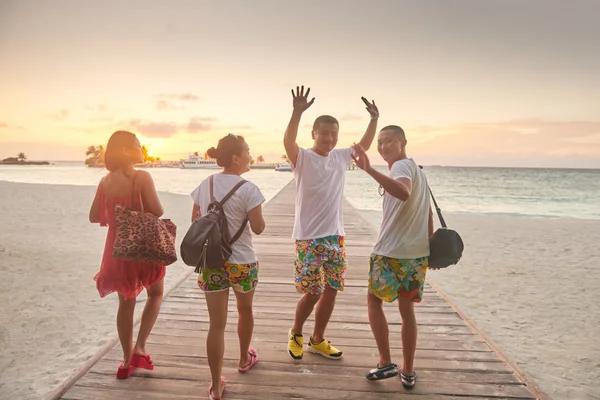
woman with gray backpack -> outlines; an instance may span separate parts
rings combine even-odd
[[[181,244],[181,255],[184,262],[195,267],[199,274],[198,285],[205,293],[209,317],[209,329],[207,339],[207,355],[212,378],[208,391],[208,399],[220,400],[226,384],[225,378],[221,376],[224,351],[224,335],[228,311],[229,288],[233,289],[237,300],[240,355],[238,371],[242,373],[248,372],[258,361],[257,351],[250,346],[254,324],[252,302],[258,279],[258,259],[252,243],[252,233],[261,234],[265,227],[261,204],[266,200],[255,184],[241,178],[242,174],[250,170],[250,159],[249,148],[243,137],[230,134],[219,140],[217,148],[210,148],[207,153],[224,170],[205,179],[191,194],[194,204],[192,214],[192,224]]]

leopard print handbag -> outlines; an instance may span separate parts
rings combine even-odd
[[[178,260],[175,246],[176,226],[170,219],[161,219],[149,213],[145,213],[140,189],[136,188],[134,175],[132,198],[138,197],[141,211],[134,210],[120,205],[115,205],[115,240],[113,250],[113,257],[124,260],[162,266],[170,265]]]

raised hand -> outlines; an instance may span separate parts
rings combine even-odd
[[[369,102],[365,97],[361,97],[361,99],[366,106],[366,108],[370,115],[372,119],[377,119],[379,116],[379,112],[374,100],[370,104]]]
[[[359,144],[355,144],[353,145],[354,153],[352,156],[353,159],[356,164],[359,168],[363,170],[367,170],[370,169],[370,162],[366,153],[363,147]]]
[[[291,90],[293,98],[293,107],[295,111],[303,112],[310,107],[313,103],[315,99],[314,97],[308,102],[308,96],[310,92],[310,88],[307,88],[306,93],[304,93],[304,87],[303,85],[300,87],[297,86],[295,93],[293,89]]]

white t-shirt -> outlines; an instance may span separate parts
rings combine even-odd
[[[343,195],[346,170],[352,161],[353,147],[343,149],[334,149],[326,156],[322,156],[310,149],[300,148],[294,172],[294,176],[296,185],[295,220],[293,232],[293,238],[297,240],[315,239],[335,235],[344,236],[343,215]]]
[[[266,200],[257,186],[253,183],[248,181],[241,186],[225,203],[223,207],[228,223],[229,232],[232,237],[237,233],[246,217],[248,212],[264,202]],[[258,261],[256,253],[253,247],[250,224],[248,223],[240,237],[232,245],[232,254],[228,260],[229,263],[240,264],[246,264]],[[237,175],[225,174],[213,174],[213,196],[219,201],[239,182],[244,179]],[[210,181],[208,177],[190,194],[195,204],[199,206],[203,215],[208,212],[208,206],[210,202]]]
[[[430,201],[426,176],[412,159],[404,159],[395,162],[391,167],[389,176],[394,179],[405,178],[411,179],[412,183],[411,196],[405,201],[400,200],[385,192],[383,200],[383,218],[376,244],[373,250],[374,254],[400,259],[411,259],[429,256],[428,221],[429,217]]]

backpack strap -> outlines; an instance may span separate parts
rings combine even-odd
[[[235,193],[241,186],[247,182],[247,181],[242,179],[242,180],[235,185],[223,198],[219,203],[221,204],[221,206]],[[212,178],[211,180],[211,190],[212,188]],[[211,198],[212,196],[212,189],[211,191]]]
[[[211,175],[209,178],[209,182],[210,202],[214,202],[217,200],[214,198],[213,191],[213,179],[214,175]]]
[[[230,242],[230,244],[232,244],[237,240],[239,239],[245,229],[247,224],[248,224],[249,220],[247,217],[242,224],[240,228],[232,238]]]
[[[221,207],[241,186],[247,182],[247,181],[243,179],[235,185],[223,198],[222,200],[218,202]],[[247,217],[242,224],[240,228],[236,233],[231,239],[230,244],[234,243],[242,234],[246,226],[249,221]],[[211,202],[217,202],[213,194],[213,179],[214,175],[211,175],[209,179],[210,187],[210,196]]]

